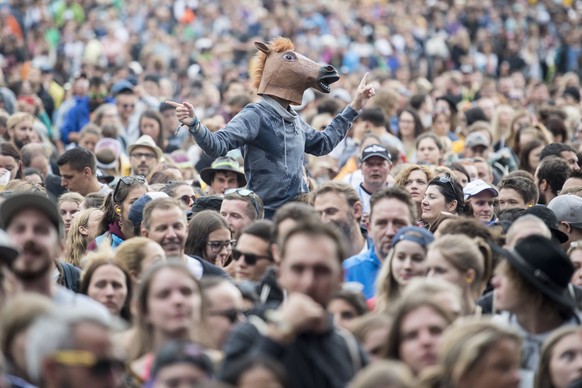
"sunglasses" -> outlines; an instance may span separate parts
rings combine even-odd
[[[245,197],[250,197],[255,210],[258,217],[260,214],[259,206],[257,200],[258,197],[256,193],[251,190],[250,190],[243,188],[236,188],[234,189],[227,189],[224,194],[226,195],[233,194],[240,195],[238,196]]]
[[[270,261],[272,261],[272,257],[271,256],[263,255],[258,255],[250,253],[241,252],[240,250],[234,249],[232,251],[232,256],[235,261],[237,261],[242,257],[244,257],[245,262],[249,265],[255,265],[259,259],[266,259]]]
[[[209,312],[210,317],[211,316],[221,316],[227,319],[230,323],[231,324],[233,324],[243,319],[240,318],[243,317],[243,311],[238,309],[232,308],[233,309],[220,310]]]
[[[231,248],[235,246],[237,240],[225,240],[223,241],[216,240],[212,241],[208,241],[207,244],[213,251],[219,251],[223,248],[225,248],[228,250],[233,249]]]
[[[146,184],[146,180],[144,176],[138,175],[134,175],[136,176],[129,176],[121,177],[117,183],[117,184],[113,192],[113,199],[115,203],[119,203],[123,201],[123,199],[119,199],[118,197],[120,185],[123,184],[126,186],[130,186],[136,183],[142,184]]]
[[[56,363],[67,366],[79,366],[88,368],[91,374],[96,377],[101,377],[106,376],[113,370],[118,371],[122,371],[124,367],[124,363],[118,359],[98,358],[91,352],[79,350],[64,350],[54,353],[51,357]]]
[[[182,195],[180,198],[180,199],[184,204],[189,205],[194,202],[197,198],[195,195]]]
[[[449,174],[445,174],[445,175],[434,178],[439,182],[445,184],[449,184],[451,187],[453,191],[455,198],[457,198],[457,192],[454,185],[453,181],[450,175]]]

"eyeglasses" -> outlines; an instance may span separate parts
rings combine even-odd
[[[449,183],[453,191],[455,198],[457,198],[457,192],[454,185],[453,181],[450,175],[449,174],[445,174],[445,175],[437,177],[436,180],[437,178],[438,182],[445,184]]]
[[[182,195],[180,198],[180,199],[184,204],[189,205],[193,202],[198,198],[194,195]]]
[[[145,158],[147,160],[152,160],[156,158],[156,154],[151,153],[147,153],[133,152],[135,153],[131,153],[130,157],[137,159]]]
[[[244,257],[245,261],[248,265],[255,265],[258,260],[261,259],[266,259],[270,261],[272,261],[272,257],[267,255],[258,255],[250,253],[241,252],[240,250],[234,249],[232,251],[232,256],[235,261],[237,261],[242,257]]]
[[[210,317],[211,316],[220,316],[224,317],[232,324],[242,320],[243,317],[244,319],[243,311],[238,309],[233,308],[231,309],[213,311],[209,312]]]
[[[53,354],[51,358],[59,364],[69,366],[76,366],[87,367],[94,376],[99,377],[109,374],[112,370],[119,371],[123,370],[124,364],[121,360],[103,358],[103,359],[98,358],[92,353],[88,351],[76,350],[62,350],[64,351],[59,351]]]
[[[117,184],[113,192],[113,199],[115,203],[119,203],[123,201],[123,199],[119,199],[119,189],[122,183],[126,186],[130,186],[134,184],[134,183],[145,184],[146,180],[144,176],[138,175],[134,175],[136,176],[129,176],[121,177],[117,183]]]
[[[257,201],[258,196],[254,191],[243,188],[235,188],[233,189],[227,189],[224,194],[226,195],[233,194],[240,195],[238,196],[245,197],[250,197],[255,210],[258,218],[260,215],[259,205]]]
[[[232,249],[232,247],[236,245],[236,240],[226,240],[222,241],[218,240],[213,240],[215,241],[208,241],[207,244],[213,251],[219,251],[223,248],[225,248],[228,250]]]

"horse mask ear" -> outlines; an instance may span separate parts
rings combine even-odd
[[[265,43],[261,42],[255,42],[255,47],[264,53],[268,55],[269,55],[271,51],[270,49]]]

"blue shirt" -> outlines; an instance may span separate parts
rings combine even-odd
[[[358,282],[364,286],[363,293],[366,299],[372,298],[376,292],[376,278],[382,264],[378,258],[375,251],[374,245],[370,243],[368,251],[351,257],[347,259],[343,262],[344,276],[344,281],[349,282]]]

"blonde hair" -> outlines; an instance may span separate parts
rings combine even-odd
[[[517,345],[516,349],[519,351],[522,340],[518,333],[510,328],[498,325],[487,320],[471,318],[459,321],[453,325],[444,333],[439,352],[439,361],[436,367],[429,369],[421,375],[422,386],[435,387],[458,387],[461,380],[477,366],[491,348],[503,340],[511,340]]]
[[[429,299],[433,299],[437,296],[446,293],[453,295],[462,307],[463,301],[462,293],[459,287],[443,279],[435,278],[413,278],[403,291],[401,295],[401,300],[406,300],[414,298]],[[464,315],[471,313],[464,310],[460,312],[460,313]],[[459,313],[450,311],[455,314]]]
[[[552,383],[550,365],[551,360],[555,346],[563,339],[567,336],[575,334],[582,334],[582,328],[579,326],[568,326],[555,330],[544,342],[540,354],[540,359],[537,370],[534,387],[537,388],[556,388]]]
[[[95,212],[101,212],[101,210],[96,208],[88,208],[76,214],[66,239],[66,244],[64,261],[79,267],[81,266],[81,259],[85,253],[89,242],[85,236],[80,231],[80,227],[87,228],[91,215]]]
[[[143,270],[142,264],[146,254],[146,245],[152,243],[156,243],[152,240],[145,237],[135,237],[126,241],[118,247],[115,253],[116,259],[125,266],[130,274],[134,277],[139,278]]]
[[[505,138],[510,135],[511,127],[510,129],[511,120],[506,128],[502,128],[500,124],[500,118],[503,113],[508,113],[514,116],[515,112],[514,109],[509,105],[505,104],[501,104],[496,107],[492,120],[492,129],[493,143]]]
[[[9,129],[13,128],[20,123],[28,120],[34,123],[34,118],[31,114],[24,112],[16,112],[8,117],[7,124],[7,128]]]
[[[63,203],[67,202],[71,202],[76,203],[79,207],[85,198],[80,194],[76,192],[69,192],[61,195],[58,201],[57,206],[60,207]]]

